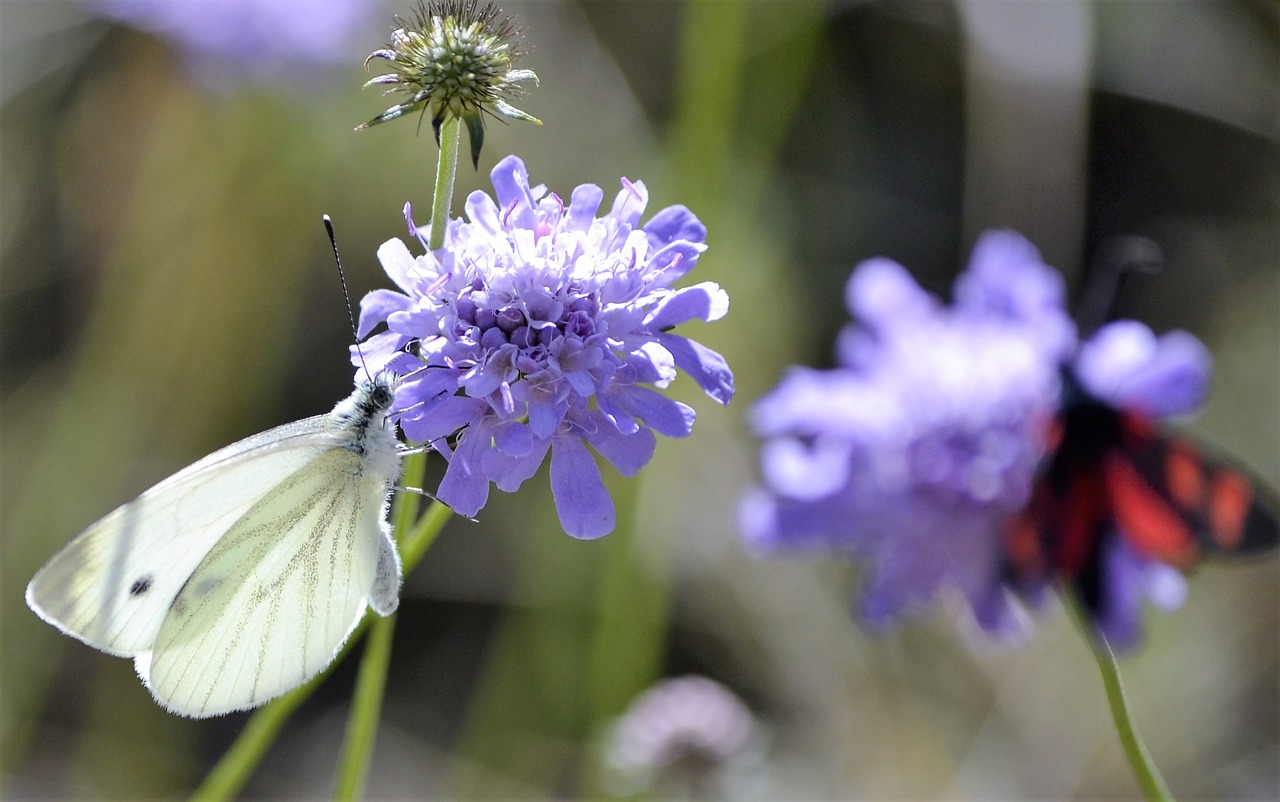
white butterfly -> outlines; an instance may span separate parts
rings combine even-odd
[[[49,561],[26,587],[26,602],[44,621],[108,654],[133,657],[139,675],[161,705],[180,715],[206,717],[257,706],[298,686],[328,666],[364,613],[366,604],[385,617],[398,607],[401,565],[385,514],[401,465],[394,425],[387,420],[395,379],[380,374],[359,386],[329,413],[282,426],[232,444],[182,470],[90,526]]]

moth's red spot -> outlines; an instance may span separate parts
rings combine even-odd
[[[1125,431],[1130,438],[1145,442],[1153,441],[1157,436],[1157,430],[1153,421],[1146,416],[1132,411],[1125,411],[1120,413],[1121,421]]]
[[[1101,474],[1095,471],[1078,473],[1073,479],[1065,497],[1060,516],[1060,537],[1053,555],[1055,566],[1067,576],[1075,576],[1082,570],[1092,553],[1100,526],[1107,516],[1105,486]]]
[[[1116,522],[1130,544],[1146,556],[1180,567],[1188,567],[1198,554],[1191,529],[1183,518],[1146,482],[1132,463],[1121,455],[1112,454],[1104,461],[1104,469],[1108,483]]]
[[[1060,417],[1055,417],[1046,422],[1044,427],[1045,447],[1045,451],[1051,454],[1055,452],[1060,448],[1064,434],[1064,428],[1063,423]]]
[[[1170,443],[1165,460],[1165,481],[1170,496],[1179,507],[1188,512],[1198,512],[1204,503],[1205,495],[1205,478],[1202,458],[1190,444],[1180,441]]]
[[[1005,547],[1006,557],[1019,579],[1028,580],[1041,576],[1046,569],[1046,562],[1041,543],[1039,519],[1042,508],[1038,492],[1024,511],[1010,520],[1005,530]]]
[[[1209,524],[1211,537],[1222,549],[1229,550],[1236,548],[1241,542],[1244,532],[1244,527],[1253,499],[1252,490],[1247,480],[1237,473],[1230,471],[1224,471],[1213,477],[1210,488]]]

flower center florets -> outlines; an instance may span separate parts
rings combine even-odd
[[[510,384],[533,377],[542,382],[559,380],[564,373],[592,368],[604,359],[606,346],[598,316],[600,305],[594,293],[584,294],[540,288],[496,304],[490,294],[482,288],[463,295],[455,302],[456,316],[451,339],[471,352],[475,363],[505,369],[503,380]],[[588,387],[578,395],[591,395]]]

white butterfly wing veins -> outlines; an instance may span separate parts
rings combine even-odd
[[[27,603],[39,616],[67,634],[110,654],[135,657],[138,672],[161,705],[181,715],[204,717],[254,707],[301,684],[328,666],[368,606],[386,616],[398,606],[401,567],[386,519],[387,503],[401,467],[393,425],[385,418],[391,403],[391,379],[375,376],[327,414],[280,426],[229,446],[182,470],[93,524],[58,553],[33,578],[26,591]]]

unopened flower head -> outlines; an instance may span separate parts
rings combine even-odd
[[[467,219],[449,222],[441,249],[416,256],[397,238],[379,248],[379,261],[401,291],[378,290],[362,299],[359,331],[363,338],[384,321],[388,330],[368,339],[362,350],[370,371],[386,367],[402,376],[393,413],[410,439],[434,442],[450,461],[437,496],[461,514],[473,515],[486,503],[490,482],[511,493],[533,474],[550,451],[552,489],[564,531],[579,538],[599,537],[614,528],[614,510],[589,445],[625,475],[634,474],[652,458],[656,432],[677,438],[690,434],[694,410],[659,393],[683,369],[715,400],[727,404],[733,393],[733,376],[721,355],[669,330],[691,319],[716,320],[728,311],[728,294],[710,281],[674,290],[671,285],[691,271],[705,248],[705,226],[683,205],[665,208],[640,225],[648,199],[644,183],[626,181],[606,214],[596,217],[604,192],[594,184],[574,188],[568,203],[540,186],[531,188],[524,163],[512,155],[492,170],[495,197],[476,190],[466,200]],[[427,239],[418,233],[406,208],[410,231],[426,248]],[[443,440],[462,428],[452,448]]]
[[[524,53],[515,23],[491,4],[480,5],[474,0],[433,0],[418,7],[411,24],[398,17],[389,45],[370,54],[365,61],[366,70],[374,58],[389,61],[392,71],[369,80],[366,85],[388,86],[386,93],[407,93],[409,99],[393,106],[356,129],[360,130],[417,111],[428,114],[438,143],[441,125],[450,117],[464,121],[468,127],[473,164],[477,165],[484,138],[484,114],[497,114],[513,119],[542,124],[537,119],[509,103],[522,92],[521,82],[538,78],[530,69],[513,69],[513,65]]]
[[[1027,241],[1010,231],[985,233],[976,246],[969,268],[957,281],[954,306],[948,309],[922,290],[901,266],[884,258],[862,263],[851,276],[846,299],[859,324],[846,330],[839,343],[839,367],[831,370],[794,369],[753,411],[753,424],[766,441],[762,451],[764,486],[747,494],[740,509],[741,528],[749,541],[764,552],[827,548],[865,560],[870,574],[861,612],[871,625],[881,625],[921,608],[945,587],[960,591],[986,630],[1005,634],[1018,628],[1021,616],[1002,580],[1002,524],[1026,504],[1037,467],[1046,450],[1045,427],[1056,411],[1060,366],[1075,344],[1074,328],[1063,307],[1063,282]]]

